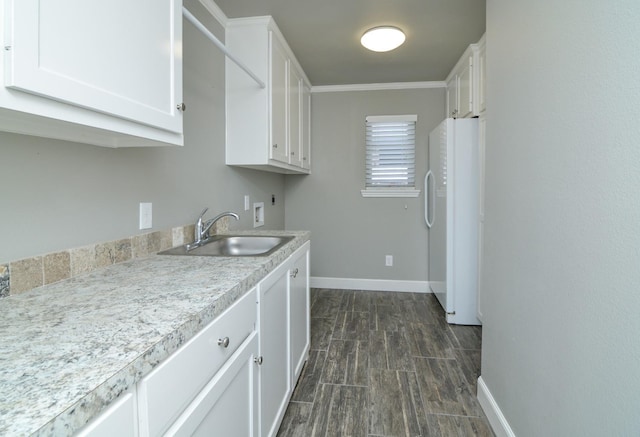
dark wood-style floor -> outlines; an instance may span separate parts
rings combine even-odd
[[[311,347],[310,356],[296,387],[277,436],[349,436],[353,437],[394,436],[494,436],[475,396],[477,379],[480,373],[481,328],[446,324],[441,306],[432,294],[311,289]]]

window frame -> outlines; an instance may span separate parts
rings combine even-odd
[[[362,197],[369,198],[394,197],[418,197],[420,194],[420,190],[416,188],[416,182],[415,171],[417,162],[416,159],[416,146],[417,142],[415,138],[417,135],[417,114],[406,114],[404,115],[377,115],[365,117],[365,188],[361,190]],[[369,162],[367,158],[367,153],[369,149],[366,137],[367,127],[367,123],[374,123],[376,122],[382,123],[395,122],[413,122],[415,135],[413,145],[413,155],[414,177],[413,185],[401,186],[367,186],[367,177],[366,175],[369,170]]]

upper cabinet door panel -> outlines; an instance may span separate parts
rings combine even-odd
[[[458,112],[457,114],[458,118],[465,118],[473,115],[473,56],[469,56],[458,75]]]
[[[287,120],[288,108],[287,104],[288,88],[288,67],[289,61],[284,48],[275,36],[270,31],[271,57],[271,145],[271,159],[288,163],[289,161],[287,134]]]
[[[182,119],[176,106],[182,102],[181,51],[182,17],[180,0],[110,0],[106,2],[90,2],[83,0],[7,0],[7,30],[5,45],[10,46],[5,66],[5,86],[173,132],[182,132]]]

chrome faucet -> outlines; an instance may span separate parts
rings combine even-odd
[[[209,232],[211,228],[217,221],[226,216],[230,216],[236,218],[234,219],[239,220],[239,217],[237,213],[227,211],[222,213],[207,221],[203,221],[203,217],[208,210],[207,206],[201,213],[195,225],[195,240],[193,244],[187,245],[187,250],[193,249],[206,243],[211,237]]]

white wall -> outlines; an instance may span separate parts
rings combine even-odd
[[[4,133],[0,133],[0,263],[92,243],[118,239],[149,231],[138,231],[138,203],[153,202],[153,231],[194,222],[202,209],[210,206],[208,218],[227,209],[241,213],[241,223],[231,223],[232,228],[249,228],[251,224],[250,213],[243,210],[243,196],[248,193],[253,201],[264,201],[266,210],[265,229],[280,229],[284,227],[284,176],[228,167],[224,163],[225,120],[224,103],[224,56],[189,23],[184,21],[184,93],[187,110],[184,116],[185,146],[180,148],[110,149],[93,146]],[[188,6],[223,39],[224,33],[219,24],[212,19],[196,1],[191,1]],[[271,206],[271,193],[276,195],[277,205]]]
[[[312,97],[312,174],[308,176],[288,176],[286,180],[286,229],[311,229],[313,242],[311,275],[316,277],[423,281],[427,281],[427,229],[423,218],[424,204],[422,195],[417,198],[362,198],[360,190],[364,188],[365,164],[365,119],[366,115],[417,114],[416,163],[416,184],[421,191],[427,167],[428,134],[445,116],[445,92],[443,88],[426,89],[314,93]],[[394,267],[384,267],[385,255],[394,255]]]
[[[560,1],[487,0],[488,113],[487,122],[485,247],[483,279],[484,307],[482,377],[516,436],[640,436],[640,124],[635,105],[640,99],[640,3],[636,0],[572,0]]]

